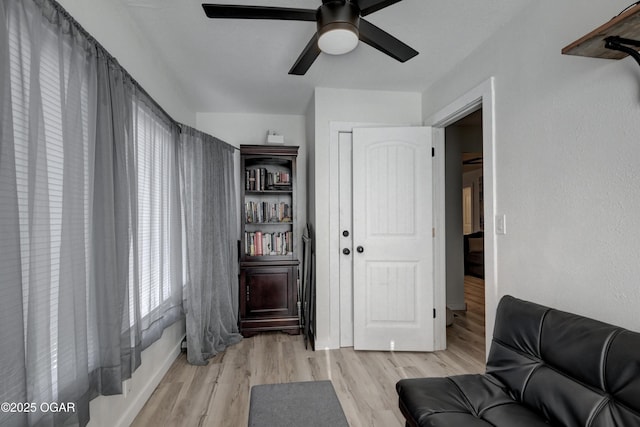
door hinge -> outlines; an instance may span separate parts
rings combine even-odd
[[[432,147],[432,157],[435,157],[435,147]]]
[[[436,310],[434,307],[433,312],[433,317],[435,320],[436,316]]]

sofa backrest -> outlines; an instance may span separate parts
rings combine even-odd
[[[508,387],[514,398],[534,410],[543,414],[553,425],[595,427],[617,427],[640,426],[640,334],[588,318],[506,296],[501,299],[497,311],[495,328],[487,365],[487,374],[495,377]]]

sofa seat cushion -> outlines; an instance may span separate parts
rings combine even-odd
[[[501,384],[491,377],[480,375],[460,375],[443,378],[421,378],[400,380],[396,386],[399,396],[400,408],[411,426],[430,427],[458,426],[473,427],[510,426],[529,427],[548,426],[549,422],[512,398]]]

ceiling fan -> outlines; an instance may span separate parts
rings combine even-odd
[[[402,0],[322,0],[322,4],[317,10],[279,7],[206,4],[202,5],[207,17],[212,18],[235,19],[260,19],[306,21],[315,21],[317,25],[317,31],[308,43],[290,70],[289,74],[304,75],[321,52],[336,55],[347,53],[356,48],[359,40],[404,63],[419,53],[396,38],[361,17],[363,17],[394,4]]]

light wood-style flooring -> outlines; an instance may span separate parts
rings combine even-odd
[[[259,384],[317,380],[331,380],[351,427],[369,426],[378,427],[404,426],[404,419],[399,411],[395,384],[400,378],[434,376],[484,372],[485,351],[484,330],[484,281],[470,276],[465,276],[466,312],[455,312],[454,324],[447,328],[447,350],[430,353],[390,352],[369,352],[355,351],[351,348],[315,352],[305,349],[302,336],[291,336],[279,333],[265,333],[246,339],[210,360],[208,366],[193,366],[188,364],[184,353],[178,357],[133,423],[133,427],[188,426],[227,427],[247,426],[250,388]]]

